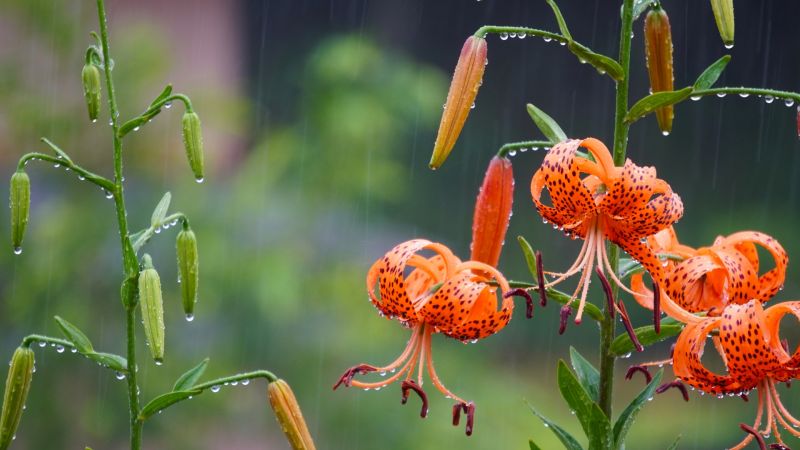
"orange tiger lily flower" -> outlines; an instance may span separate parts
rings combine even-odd
[[[510,320],[514,307],[512,296],[517,295],[525,297],[528,304],[533,304],[530,297],[524,290],[512,290],[503,275],[492,266],[478,261],[461,261],[444,245],[420,238],[399,244],[375,262],[369,271],[366,280],[370,300],[383,317],[395,319],[413,331],[406,347],[397,359],[385,366],[360,364],[347,370],[333,387],[354,386],[366,389],[379,389],[405,377],[402,383],[403,403],[408,399],[409,390],[417,393],[423,401],[421,417],[427,416],[427,396],[422,388],[425,367],[434,386],[447,397],[456,401],[453,411],[453,422],[457,425],[462,410],[467,414],[466,435],[472,434],[475,407],[473,403],[464,400],[447,389],[440,380],[435,370],[431,353],[431,341],[433,333],[440,333],[466,343],[487,337],[503,329]],[[391,377],[375,382],[364,382],[353,379],[355,375],[373,372],[392,373]],[[503,293],[503,299],[498,311],[498,292]],[[432,256],[421,256],[422,251],[433,252]]]
[[[606,251],[605,239],[618,245],[632,257],[641,263],[658,284],[663,280],[663,266],[656,254],[644,239],[670,226],[682,216],[683,206],[680,198],[665,181],[657,178],[655,168],[637,166],[628,159],[623,167],[615,166],[609,150],[597,139],[589,138],[582,140],[568,140],[554,146],[547,155],[531,181],[531,193],[537,209],[544,220],[574,239],[585,239],[578,258],[566,272],[553,274],[558,277],[546,285],[551,287],[576,274],[582,274],[572,297],[575,301],[580,291],[580,300],[575,322],[580,323],[595,262],[600,273],[608,273],[613,281],[626,291],[635,294],[632,290],[622,284],[610,264]],[[692,316],[665,299],[665,311],[672,314]],[[542,192],[546,188],[553,206],[546,206],[542,201]],[[577,154],[580,147],[587,149],[594,160]]]
[[[791,354],[779,334],[779,326],[783,316],[790,313],[800,320],[800,302],[796,301],[781,303],[765,309],[760,301],[754,299],[744,304],[729,304],[719,317],[708,317],[687,325],[678,338],[673,353],[673,371],[680,380],[701,391],[719,396],[745,394],[755,387],[758,391],[758,408],[753,426],[742,424],[741,428],[749,434],[732,450],[742,449],[755,438],[760,446],[766,448],[763,439],[774,433],[779,446],[784,446],[778,425],[796,437],[800,437],[800,431],[794,427],[800,427],[800,421],[791,414],[782,403],[776,389],[776,383],[789,381],[800,376],[800,346]],[[707,338],[712,332],[719,332],[714,343],[727,369],[727,375],[714,374],[704,366],[701,360]],[[766,419],[761,427],[765,412]]]
[[[665,294],[681,307],[691,312],[721,311],[729,303],[743,304],[752,299],[766,301],[776,294],[784,284],[788,255],[780,243],[771,236],[756,231],[742,231],[723,237],[717,237],[711,246],[697,249],[678,244],[676,239],[651,240],[650,246],[659,253],[668,253],[684,259],[679,262],[670,261],[665,269],[665,279],[661,286]],[[631,277],[631,288],[638,294],[634,296],[641,305],[652,309],[652,292],[644,285],[641,273]],[[762,247],[769,252],[774,261],[774,267],[762,275],[758,273],[761,266],[756,246]]]

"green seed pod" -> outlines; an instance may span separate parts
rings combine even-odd
[[[0,450],[6,450],[12,442],[20,421],[31,383],[34,366],[34,352],[28,347],[18,347],[12,357],[5,388],[4,397],[0,419]]]
[[[188,111],[184,113],[182,120],[183,132],[183,140],[188,160],[192,171],[197,181],[202,183],[204,176],[204,168],[203,145],[202,138],[201,123],[198,115],[192,111]]]
[[[12,177],[10,183],[10,201],[11,217],[12,245],[16,254],[20,253],[26,227],[29,219],[30,201],[30,180],[27,174],[22,171],[17,171]]]
[[[180,278],[183,309],[186,316],[187,320],[192,320],[197,297],[199,276],[198,269],[198,260],[197,241],[194,232],[190,229],[184,229],[177,235],[176,247],[178,267]]]
[[[735,28],[734,17],[733,0],[711,0],[711,4],[716,23],[721,37],[726,48],[731,49],[734,43],[734,34]]]
[[[101,81],[99,69],[94,64],[88,63],[84,65],[82,72],[82,80],[85,98],[88,110],[89,117],[93,122],[97,120],[100,108],[101,98]]]
[[[302,412],[290,386],[283,379],[279,379],[268,384],[268,395],[271,406],[280,425],[286,436],[288,441],[294,450],[314,450],[315,446],[303,417]]]
[[[144,269],[140,272],[138,281],[139,293],[139,299],[145,334],[150,350],[152,357],[158,366],[163,362],[164,354],[164,333],[165,329],[164,322],[163,304],[160,278],[157,272],[153,267],[151,257],[147,254],[143,255]]]

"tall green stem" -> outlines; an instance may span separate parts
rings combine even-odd
[[[622,19],[620,34],[619,63],[623,70],[623,78],[617,82],[616,91],[615,123],[613,149],[613,158],[616,165],[621,166],[625,162],[629,127],[624,121],[628,108],[630,52],[631,48],[633,18],[633,0],[623,0]],[[615,358],[610,349],[616,333],[616,324],[609,311],[607,311],[601,324],[600,343],[600,381],[599,404],[608,417],[612,418],[612,402]],[[619,248],[611,243],[609,253],[609,261],[612,269],[616,270],[619,259]],[[614,297],[618,297],[619,289],[615,283],[612,288]]]
[[[130,241],[127,222],[123,188],[122,153],[122,144],[119,134],[119,114],[116,100],[111,67],[107,22],[104,0],[97,0],[97,6],[105,76],[113,139],[114,157],[114,183],[115,187],[113,194],[119,230],[125,280],[135,279],[138,269],[137,259]],[[139,402],[139,390],[137,382],[135,319],[135,301],[129,298],[122,298],[126,311],[126,324],[127,358],[128,366],[127,383],[129,396],[130,428],[130,442],[131,450],[139,450],[141,446],[142,423],[138,418],[140,409]],[[127,295],[123,289],[123,297]]]

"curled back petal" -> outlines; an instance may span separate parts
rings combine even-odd
[[[786,381],[800,375],[800,345],[791,353],[791,349],[784,348],[780,334],[780,326],[782,318],[787,314],[793,314],[796,319],[800,321],[800,301],[790,301],[777,304],[765,310],[764,324],[768,334],[771,349],[783,363],[781,368],[772,374],[773,377],[782,381]]]
[[[731,251],[725,248],[711,248],[709,253],[714,255],[719,263],[725,268],[725,283],[723,297],[723,301],[730,303],[743,304],[754,298],[757,298],[758,292],[757,285],[758,287],[757,269],[754,268],[747,257],[743,253],[736,251]]]
[[[745,387],[728,375],[718,375],[708,370],[701,361],[703,355],[708,334],[714,329],[718,327],[721,319],[717,318],[707,318],[700,322],[688,324],[678,337],[673,353],[673,371],[676,376],[691,386],[704,392],[715,394],[728,393],[737,393],[751,387]]]
[[[531,193],[537,209],[544,219],[557,226],[572,229],[579,227],[586,219],[593,216],[596,211],[596,207],[591,193],[582,182],[581,172],[576,162],[577,157],[576,153],[581,141],[575,140],[568,140],[553,146],[544,159],[541,166],[535,173],[531,182]],[[544,205],[541,200],[542,192],[546,187],[553,206]],[[582,234],[579,230],[575,230],[575,234],[585,237],[585,228]]]
[[[784,284],[785,278],[786,268],[788,264],[788,256],[785,250],[777,240],[770,236],[759,232],[746,231],[732,234],[723,239],[726,245],[732,245],[738,250],[748,257],[752,262],[753,254],[757,251],[751,246],[756,245],[761,246],[768,250],[774,259],[775,267],[765,273],[759,277],[756,297],[764,301],[767,300],[777,293]],[[756,263],[752,265],[757,272],[760,269],[756,252],[755,259]]]
[[[777,369],[781,366],[778,355],[773,349],[774,345],[780,346],[779,342],[771,342],[771,337],[766,326],[764,310],[760,301],[752,300],[743,305],[731,304],[726,307],[722,314],[719,329],[719,334],[721,346],[725,353],[729,375],[744,385],[754,385]]]
[[[446,281],[433,295],[419,305],[418,315],[422,321],[433,326],[437,329],[444,331],[449,330],[462,323],[466,320],[476,302],[481,295],[487,284],[473,281],[475,275],[469,272],[460,272]]]
[[[711,307],[723,308],[728,299],[722,299],[722,292],[725,288],[726,276],[724,267],[712,256],[705,254],[689,258],[676,265],[668,274],[664,286],[669,296],[678,304],[689,311],[694,312],[708,311]]]

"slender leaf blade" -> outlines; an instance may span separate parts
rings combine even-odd
[[[89,358],[106,367],[123,373],[128,371],[128,364],[126,359],[119,355],[100,352],[90,352],[84,354]]]
[[[693,86],[694,90],[702,90],[710,88],[718,79],[725,68],[731,59],[731,55],[725,55],[706,68],[697,79]]]
[[[693,87],[687,87],[676,91],[667,91],[657,92],[641,99],[633,105],[626,115],[624,119],[626,123],[632,123],[641,118],[653,112],[659,108],[675,104],[685,100],[693,93]]]
[[[566,140],[567,136],[555,120],[534,105],[529,103],[526,107],[529,114],[535,124],[539,129],[551,142],[558,143]]]
[[[561,12],[554,0],[546,0],[548,4],[552,9],[556,18],[560,32],[566,38],[571,41],[572,39],[571,35]]]
[[[165,218],[169,208],[171,199],[171,193],[167,191],[156,206],[152,213],[151,220],[151,226],[154,228],[161,226],[163,219]]]
[[[535,444],[533,440],[529,440],[529,446],[530,450],[541,450],[541,448],[536,444]]]
[[[647,400],[653,397],[655,391],[660,384],[663,374],[663,370],[659,370],[648,385],[637,395],[619,416],[614,426],[614,448],[619,449],[624,444],[624,440],[637,415]]]
[[[560,360],[558,364],[557,375],[559,388],[562,396],[568,405],[573,410],[589,440],[589,450],[605,450],[610,448],[612,440],[611,424],[608,418],[598,405],[594,402],[564,361]]]
[[[173,387],[173,391],[183,391],[188,390],[194,386],[205,371],[209,362],[209,358],[206,358],[194,367],[188,370],[177,379]]]
[[[529,407],[534,415],[536,415],[544,424],[547,428],[551,429],[559,440],[564,446],[566,450],[583,450],[583,448],[574,437],[565,430],[538,412],[533,406],[529,404]]]
[[[624,76],[624,71],[617,61],[607,56],[595,52],[584,46],[573,41],[569,42],[569,49],[582,61],[589,63],[599,71],[607,74],[613,79],[620,82]]]
[[[570,347],[570,354],[571,364],[575,372],[580,383],[586,391],[591,399],[596,403],[599,399],[599,392],[600,378],[599,371],[573,347]]]
[[[537,269],[535,255],[533,250],[530,244],[522,235],[516,237],[519,243],[523,253],[528,268],[534,280],[537,279]]]
[[[162,101],[168,97],[172,94],[173,88],[171,84],[167,84],[160,94],[151,102],[151,107]]]
[[[679,334],[685,325],[675,322],[671,323],[666,321],[662,321],[660,333],[656,333],[653,325],[650,325],[637,328],[634,331],[640,343],[645,347],[663,341]],[[627,334],[623,333],[616,337],[611,345],[610,350],[615,356],[621,356],[631,353],[634,349],[634,345]]]
[[[618,266],[618,275],[621,280],[631,275],[644,271],[643,265],[634,259],[630,258],[620,258]]]
[[[138,416],[139,420],[145,420],[154,414],[176,403],[202,393],[202,390],[198,389],[192,390],[174,391],[163,394],[153,399],[143,407]]]
[[[89,353],[94,351],[91,342],[83,332],[74,325],[58,316],[54,316],[59,327],[66,338],[75,345],[75,347],[80,353],[84,354]]]

